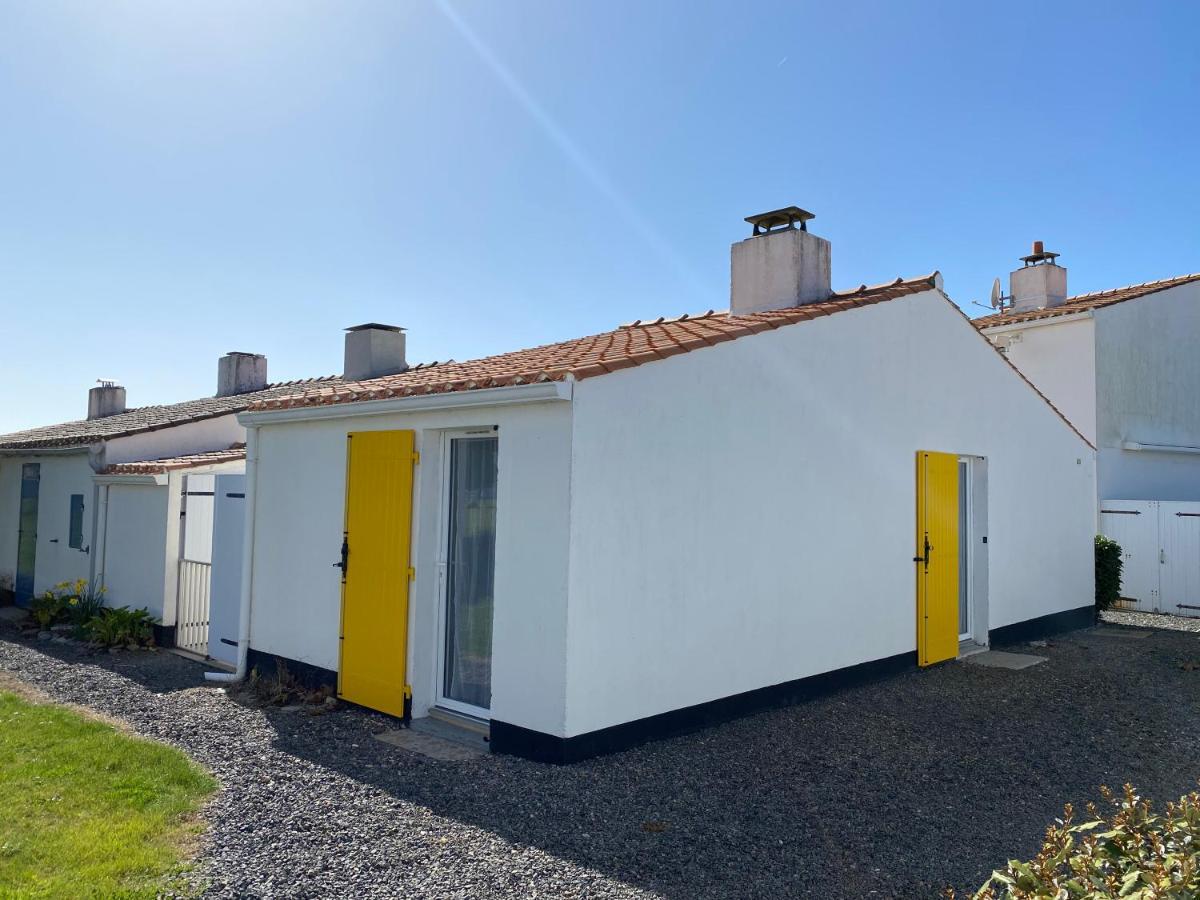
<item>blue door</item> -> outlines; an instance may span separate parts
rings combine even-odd
[[[36,552],[40,471],[40,464],[23,464],[22,471],[19,517],[17,567],[15,583],[15,595],[16,603],[21,606],[28,606],[33,595]]]

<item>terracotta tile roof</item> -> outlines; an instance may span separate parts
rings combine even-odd
[[[594,377],[750,335],[934,289],[936,273],[924,277],[834,293],[829,300],[791,308],[740,315],[711,311],[701,314],[634,322],[609,332],[464,362],[446,362],[411,368],[403,373],[365,381],[313,385],[293,393],[259,400],[250,407],[252,411],[271,410],[451,392]]]
[[[116,464],[107,467],[100,473],[106,475],[127,475],[158,474],[173,470],[244,460],[246,455],[245,443],[236,443],[225,449],[181,456]]]
[[[122,413],[97,419],[68,422],[0,435],[0,450],[83,447],[99,441],[146,432],[239,412],[261,399],[289,395],[314,387],[340,384],[340,377],[333,376],[272,384],[264,390],[223,397],[210,397],[168,405],[150,406],[126,410]]]
[[[1061,305],[1049,308],[1018,311],[1008,311],[984,316],[972,320],[978,329],[1009,325],[1061,316],[1100,308],[1151,294],[1185,284],[1200,281],[1200,272],[1167,279],[1070,297]]]

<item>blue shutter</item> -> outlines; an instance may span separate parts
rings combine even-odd
[[[83,541],[83,529],[84,495],[80,494],[71,494],[70,502],[69,547],[76,549],[82,549]]]

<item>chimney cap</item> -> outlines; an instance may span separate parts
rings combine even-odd
[[[1056,264],[1054,261],[1060,254],[1053,252],[1045,251],[1043,242],[1039,240],[1033,242],[1031,255],[1018,258],[1023,262],[1025,266],[1035,265],[1043,262],[1051,264]]]
[[[402,332],[406,330],[405,328],[398,326],[376,323],[366,323],[348,327],[343,330],[351,332],[366,330],[379,330],[395,332]]]
[[[791,206],[746,217],[745,221],[753,226],[752,235],[756,236],[763,233],[769,233],[778,228],[794,229],[796,222],[800,222],[800,230],[807,231],[806,222],[813,219],[815,215],[796,206]]]

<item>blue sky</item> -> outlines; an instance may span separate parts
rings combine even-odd
[[[407,326],[411,360],[463,359],[607,329],[627,320],[727,306],[729,244],[747,235],[744,215],[794,203],[818,214],[811,230],[832,240],[835,288],[942,270],[949,295],[969,309],[1037,238],[1062,254],[1073,294],[1200,270],[1200,53],[1200,5],[1184,2],[1047,4],[754,2],[434,2],[73,2],[0,0],[0,296],[5,342],[0,431],[80,417],[97,376],[125,383],[132,406],[212,394],[218,356],[231,349],[267,353],[272,380],[339,372],[343,327],[370,320]]]

